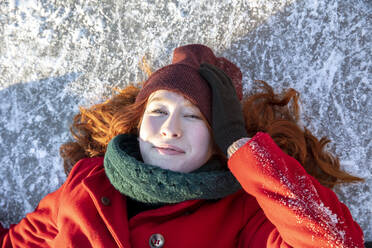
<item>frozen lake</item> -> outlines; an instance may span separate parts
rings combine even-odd
[[[58,188],[66,180],[58,152],[59,146],[70,139],[69,126],[80,105],[86,106],[101,101],[110,94],[115,87],[124,87],[127,83],[143,81],[146,77],[138,65],[144,56],[154,69],[170,63],[170,55],[175,47],[191,43],[201,43],[209,46],[220,56],[224,56],[239,65],[242,71],[245,90],[250,91],[252,81],[258,79],[267,81],[279,92],[284,88],[292,87],[300,92],[303,110],[303,123],[319,137],[327,136],[333,141],[329,146],[329,150],[339,155],[344,170],[366,179],[365,183],[337,187],[335,190],[339,197],[350,209],[352,214],[364,231],[366,240],[372,240],[372,92],[371,31],[372,3],[366,0],[345,1],[341,0],[267,1],[262,0],[180,1],[128,0],[124,1],[102,0],[83,1],[79,0],[56,1],[34,0],[0,0],[0,160],[0,221],[6,226],[17,222],[36,207],[37,203],[48,193]]]

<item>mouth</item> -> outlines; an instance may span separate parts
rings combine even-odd
[[[186,153],[183,150],[177,147],[168,145],[164,145],[160,146],[153,146],[158,152],[159,153],[163,155],[180,155]]]

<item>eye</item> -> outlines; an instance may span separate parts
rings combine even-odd
[[[197,116],[198,115],[188,114],[190,115],[185,115],[185,117],[192,118],[193,119],[197,119],[201,120],[201,117]]]
[[[160,115],[167,114],[166,112],[160,109],[153,109],[155,110],[151,110],[150,113],[157,114],[162,114]]]

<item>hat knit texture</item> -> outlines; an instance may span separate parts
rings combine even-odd
[[[234,64],[225,58],[221,57],[216,57],[213,52],[209,47],[199,44],[192,44],[176,48],[173,53],[172,64],[166,66],[154,72],[144,84],[136,99],[137,102],[145,99],[152,93],[158,90],[166,90],[173,91],[182,95],[198,107],[210,125],[212,122],[212,114],[211,107],[212,97],[211,90],[208,84],[200,75],[198,71],[199,68],[202,63],[212,64],[225,72],[231,79],[234,85],[237,94],[240,100],[242,97],[242,74],[239,68]]]

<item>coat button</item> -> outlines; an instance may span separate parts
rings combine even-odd
[[[102,198],[101,196],[101,201],[103,205],[108,206],[110,205],[110,199],[107,197],[103,196]]]
[[[163,246],[165,242],[164,237],[160,234],[153,234],[150,238],[149,243],[150,247],[153,248],[159,248],[163,247]]]

